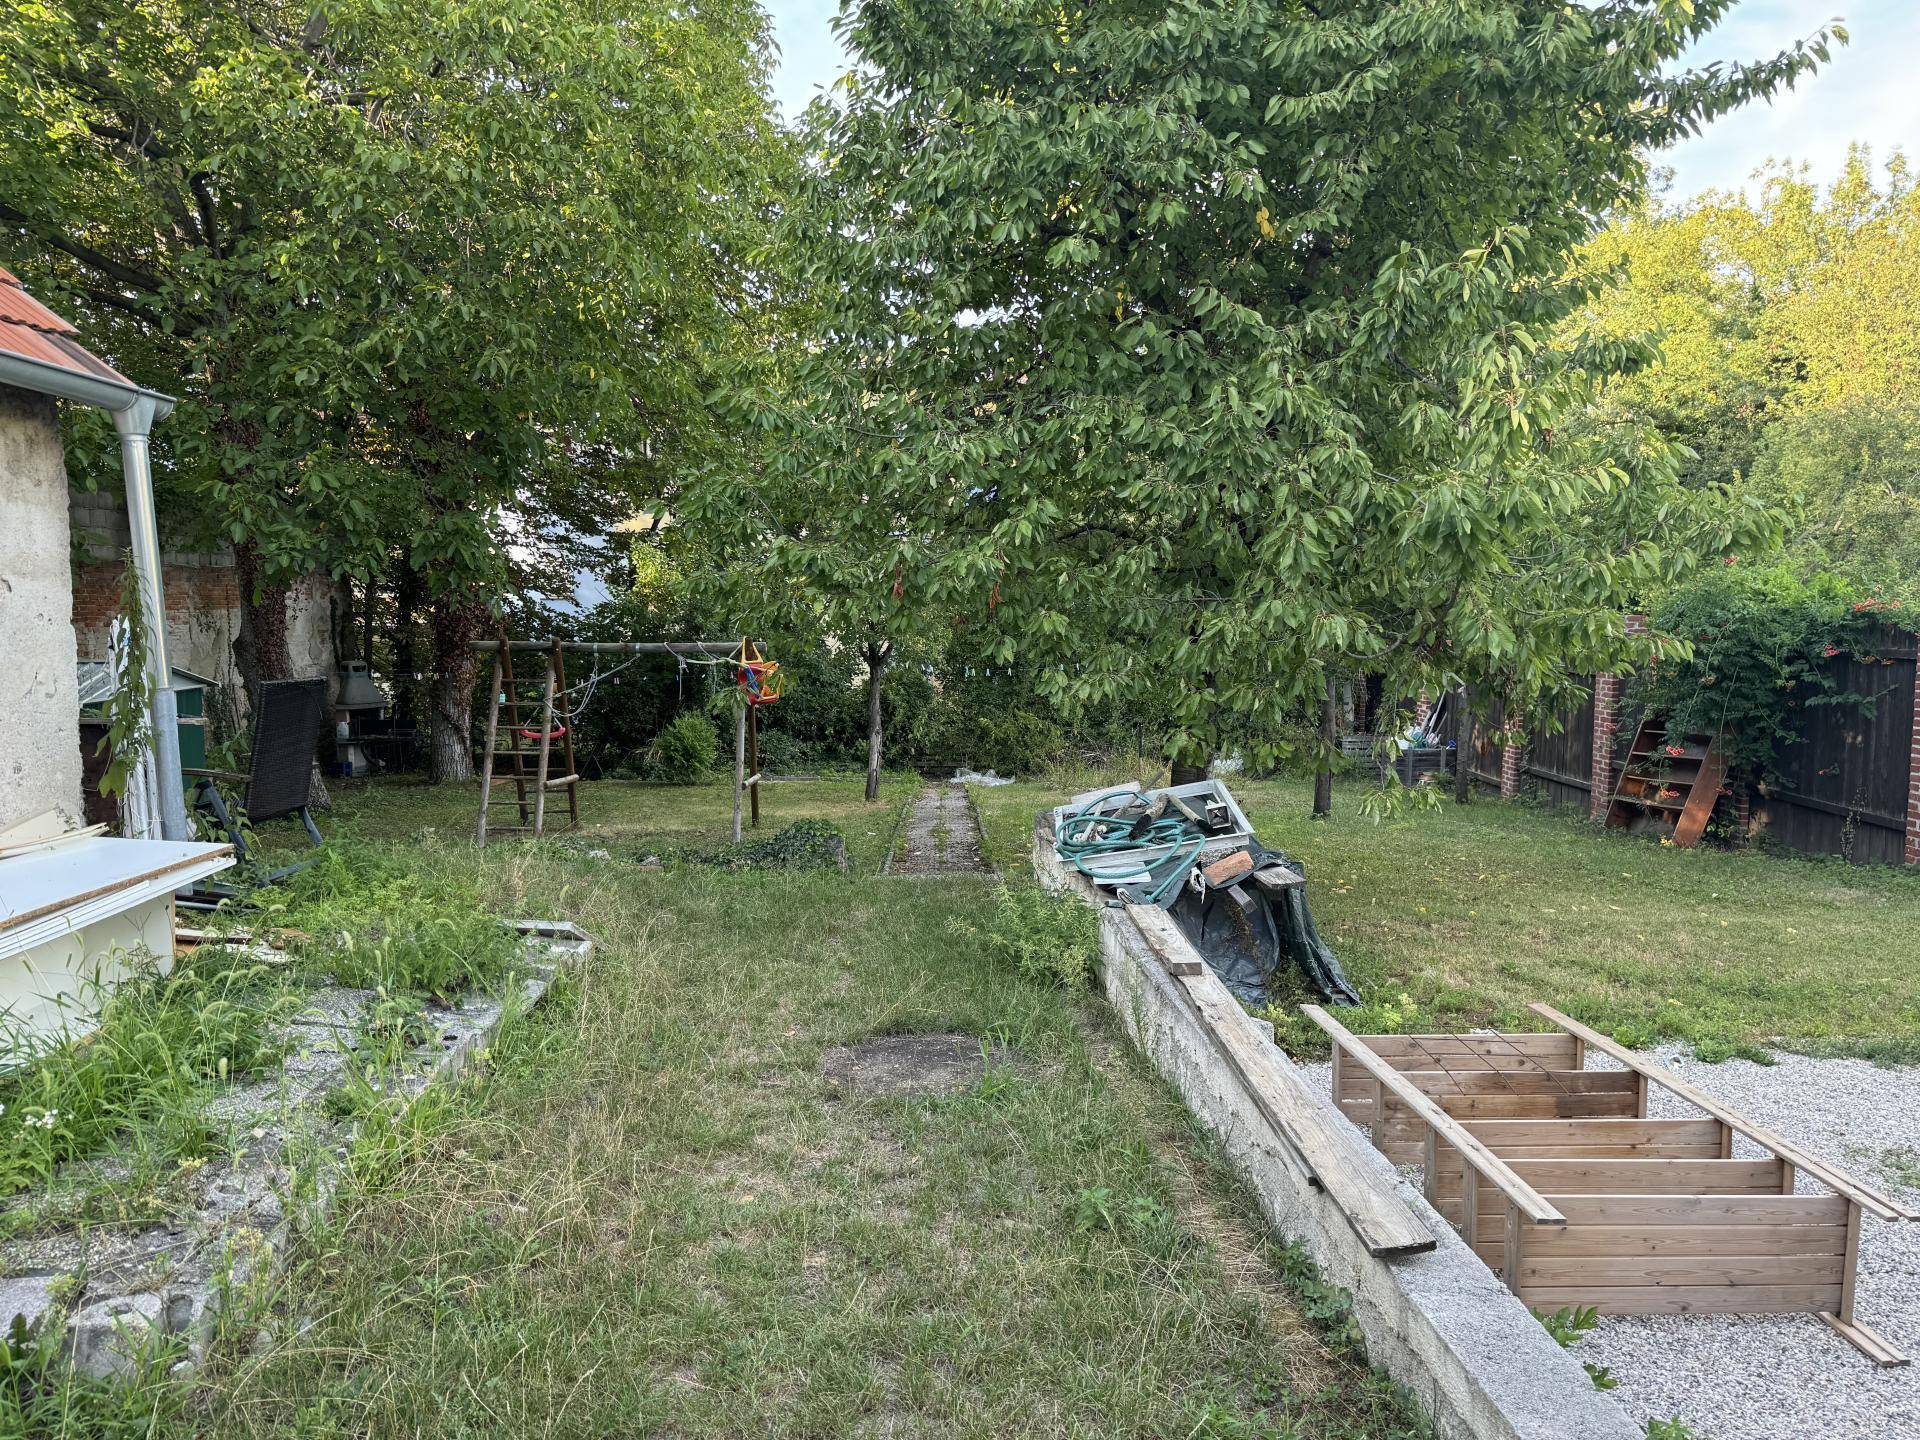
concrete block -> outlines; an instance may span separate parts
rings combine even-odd
[[[37,1331],[46,1315],[55,1308],[54,1289],[64,1277],[53,1275],[29,1275],[0,1279],[0,1335],[10,1332],[16,1319],[23,1320],[29,1333]]]
[[[160,1295],[145,1293],[101,1300],[76,1312],[69,1322],[66,1334],[67,1351],[75,1369],[94,1378],[131,1378],[138,1369],[139,1362],[157,1334],[164,1333],[164,1306]]]

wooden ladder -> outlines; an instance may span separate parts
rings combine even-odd
[[[483,848],[490,834],[544,834],[549,795],[564,794],[567,812],[566,830],[578,828],[578,782],[562,649],[559,640],[553,640],[542,672],[518,678],[514,672],[511,643],[503,632],[494,655],[476,840]],[[527,699],[538,704],[539,730],[530,734],[521,716],[522,687],[538,687]],[[491,825],[490,809],[507,805],[517,807],[518,825]],[[551,771],[554,739],[561,740],[561,773],[555,777]],[[496,787],[513,786],[513,795],[495,795]],[[501,742],[502,719],[505,723],[505,744]]]
[[[1662,722],[1650,718],[1641,722],[1609,807],[1607,826],[1635,833],[1655,832],[1668,836],[1677,847],[1692,847],[1704,835],[1729,767],[1719,736],[1696,734],[1670,739]]]

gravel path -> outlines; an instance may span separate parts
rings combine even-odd
[[[1920,1364],[1885,1370],[1873,1365],[1814,1316],[1606,1317],[1574,1347],[1579,1359],[1608,1367],[1620,1382],[1613,1394],[1637,1420],[1680,1418],[1700,1440],[1920,1440]],[[1817,1060],[1783,1054],[1770,1067],[1739,1060],[1710,1065],[1668,1046],[1652,1052],[1659,1062],[1754,1121],[1855,1173],[1862,1181],[1911,1201],[1920,1201],[1920,1069],[1881,1069],[1857,1060]],[[1920,1360],[1920,1226],[1863,1219],[1855,1313],[1896,1347]],[[1655,1117],[1684,1117],[1699,1113],[1655,1086],[1648,1107]],[[1300,1065],[1317,1089],[1331,1084],[1329,1066]],[[1736,1155],[1759,1155],[1761,1151],[1736,1138]],[[1619,1068],[1605,1056],[1593,1055],[1590,1068]],[[1801,1191],[1825,1193],[1802,1176]]]
[[[906,818],[903,850],[889,857],[886,873],[897,875],[930,875],[990,872],[982,857],[982,836],[964,786],[957,783],[928,784],[915,799]]]

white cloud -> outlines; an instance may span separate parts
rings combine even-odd
[[[1833,51],[1832,63],[1772,102],[1752,104],[1708,126],[1702,134],[1656,157],[1675,172],[1670,198],[1683,199],[1707,189],[1739,189],[1747,185],[1753,172],[1770,159],[1808,162],[1817,181],[1834,177],[1852,141],[1866,142],[1879,159],[1920,139],[1920,89],[1914,73],[1920,66],[1920,6],[1901,0],[1748,0],[1688,57],[1689,63],[1762,59],[1816,32],[1842,8],[1851,43]]]

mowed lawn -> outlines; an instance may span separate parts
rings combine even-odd
[[[1606,832],[1575,813],[1483,798],[1374,825],[1358,812],[1359,784],[1339,784],[1330,820],[1312,820],[1308,783],[1282,780],[1233,784],[1261,839],[1304,863],[1316,922],[1368,1003],[1353,1028],[1410,1031],[1488,1024],[1540,1029],[1524,1006],[1542,1000],[1635,1044],[1680,1038],[1709,1058],[1771,1046],[1856,1054],[1895,1063],[1920,1060],[1920,874],[1752,852],[1684,850]],[[1064,798],[1057,789],[1025,783],[975,792],[992,853],[1005,867],[1025,862],[1034,814]],[[1275,1014],[1290,1045],[1312,1051],[1316,1040],[1285,1008]]]
[[[651,871],[561,844],[506,840],[476,854],[469,839],[473,793],[399,784],[349,788],[328,824],[341,843],[402,845],[417,864],[479,873],[502,915],[570,917],[596,935],[598,956],[495,1048],[478,1077],[364,1157],[332,1220],[299,1248],[273,1325],[217,1354],[164,1427],[183,1436],[953,1437],[1313,1437],[1382,1440],[1427,1432],[1340,1335],[1338,1305],[1269,1242],[1166,1088],[1131,1055],[1095,1000],[1022,979],[993,961],[970,931],[993,901],[992,879],[875,876],[914,779],[898,778],[877,808],[860,802],[858,779],[767,787],[765,831],[800,815],[833,818],[855,843],[854,873]],[[902,1031],[958,1033],[991,1057],[977,1082],[937,1098],[852,1093],[822,1074],[829,1049]],[[588,823],[707,845],[723,838],[728,789],[590,785],[582,788]]]

